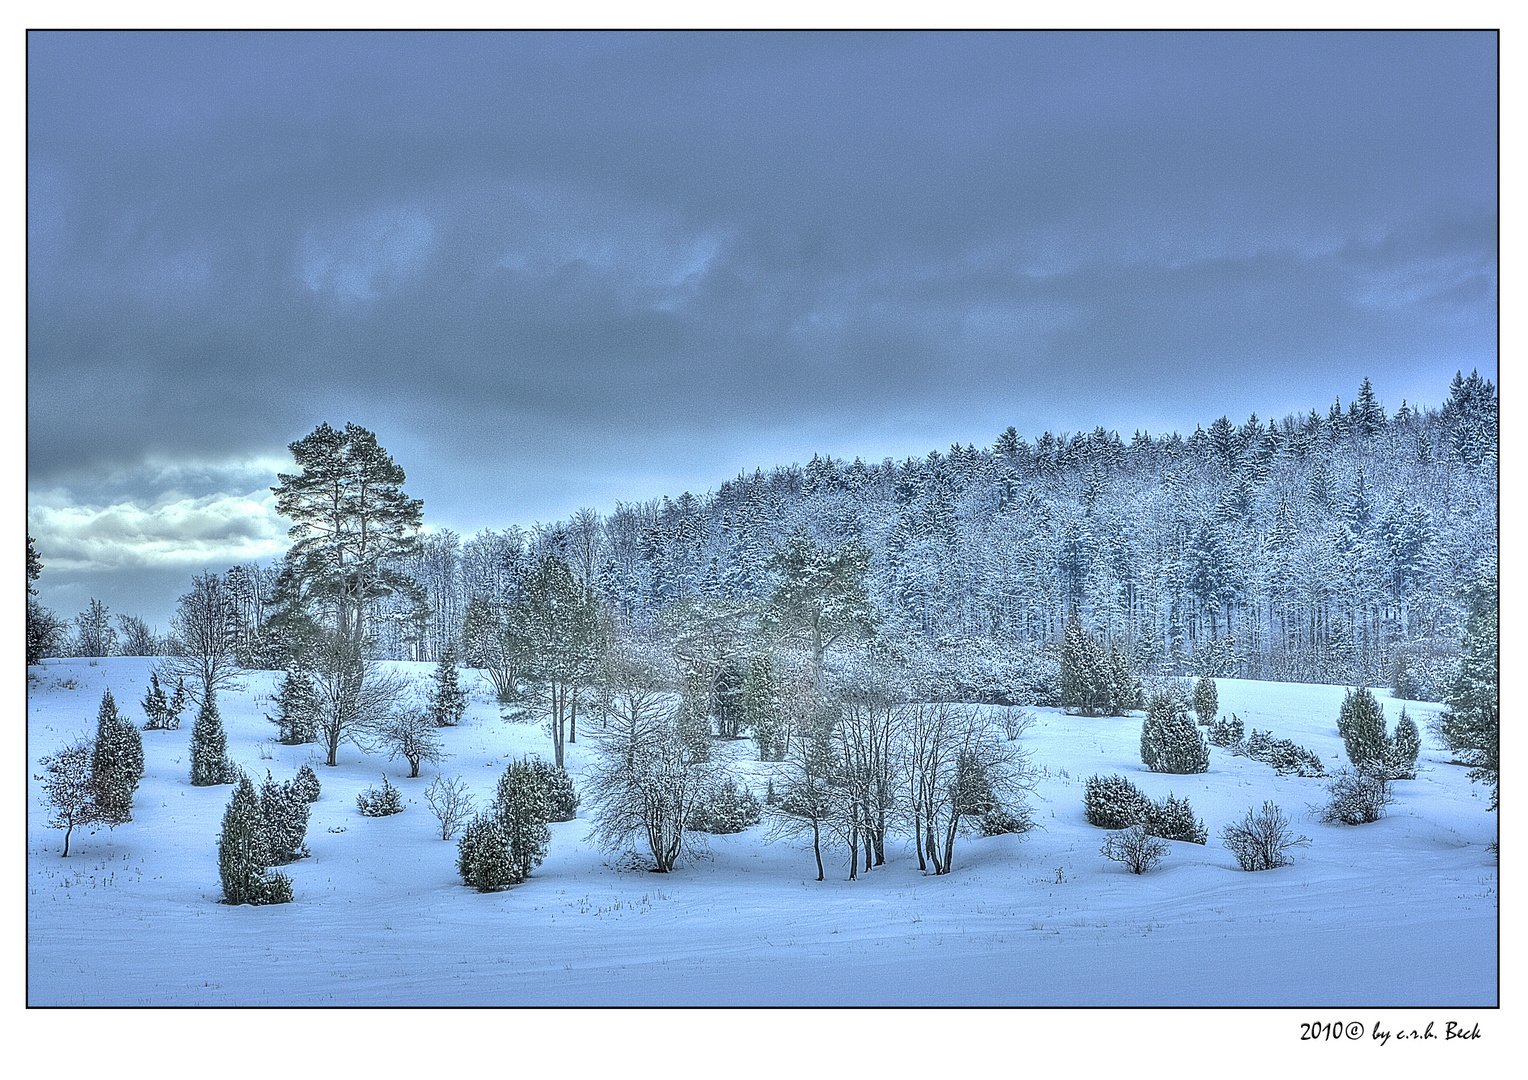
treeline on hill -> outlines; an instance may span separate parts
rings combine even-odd
[[[1471,590],[1494,576],[1497,557],[1497,398],[1491,382],[1456,374],[1442,409],[1383,408],[1366,379],[1348,407],[1238,425],[1224,416],[1190,435],[1045,434],[1030,444],[1010,427],[990,448],[952,446],[948,453],[875,465],[826,459],[737,477],[712,494],[619,505],[607,518],[587,509],[557,524],[460,536],[448,531],[429,534],[387,556],[368,588],[369,647],[382,658],[435,660],[453,646],[475,667],[546,556],[556,556],[613,621],[642,633],[686,624],[710,627],[711,650],[724,652],[757,630],[782,577],[777,559],[797,540],[860,566],[877,639],[913,663],[931,697],[1007,703],[1059,703],[1061,647],[1069,620],[1136,675],[1191,675],[1396,686],[1407,696],[1439,700],[1454,673]],[[295,550],[280,565],[235,567],[223,578],[223,592],[238,612],[238,658],[249,667],[282,668],[311,625]],[[107,654],[115,644],[174,651],[126,619],[115,634],[95,601],[71,642],[56,628],[58,650]]]

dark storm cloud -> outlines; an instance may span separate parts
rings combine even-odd
[[[486,35],[32,35],[29,41],[29,482],[35,504],[96,514],[121,504],[160,514],[142,535],[188,538],[169,554],[145,540],[132,559],[198,558],[210,523],[167,513],[165,468],[180,468],[182,498],[262,500],[286,445],[324,419],[370,426],[405,467],[433,522],[464,528],[552,518],[580,505],[711,487],[738,469],[798,459],[816,450],[875,458],[993,437],[1001,429],[1189,426],[1226,413],[1302,411],[1371,377],[1386,402],[1438,400],[1456,366],[1496,373],[1496,43],[1491,35],[490,36]],[[60,544],[83,539],[66,514],[49,520]]]

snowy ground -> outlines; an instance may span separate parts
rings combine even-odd
[[[899,844],[883,866],[850,883],[840,850],[818,884],[810,851],[767,841],[762,829],[709,840],[709,853],[661,876],[589,844],[586,806],[576,821],[552,825],[551,853],[531,880],[505,893],[481,895],[463,886],[421,793],[437,770],[407,781],[406,767],[344,747],[338,768],[324,768],[315,747],[280,747],[265,716],[277,675],[253,672],[244,692],[219,698],[231,756],[254,776],[286,779],[311,760],[324,787],[307,832],[312,856],[289,867],[297,900],[288,906],[230,908],[219,903],[216,837],[231,788],[192,788],[187,781],[191,714],[177,732],[144,732],[147,766],[130,825],[75,837],[68,860],[60,857],[62,833],[48,829],[39,783],[29,782],[27,897],[28,1000],[31,1005],[885,1004],[1490,1006],[1497,1004],[1498,878],[1487,794],[1425,734],[1436,705],[1407,703],[1425,736],[1419,779],[1396,784],[1400,796],[1384,820],[1360,828],[1322,825],[1309,808],[1324,798],[1324,780],[1276,776],[1267,765],[1212,748],[1210,773],[1189,777],[1148,774],[1138,761],[1140,718],[1083,719],[1044,709],[1024,740],[1042,774],[1033,799],[1038,828],[1025,836],[959,840],[951,876],[922,876],[910,849]],[[1176,843],[1159,868],[1140,878],[1097,854],[1105,834],[1083,820],[1082,787],[1089,774],[1120,771],[1149,794],[1187,796],[1212,833],[1209,846]],[[29,670],[28,767],[79,735],[92,735],[103,688],[139,723],[149,660],[53,660]],[[1343,762],[1335,723],[1343,688],[1220,680],[1220,709],[1317,751],[1333,771]],[[444,731],[444,774],[465,776],[483,806],[508,758],[533,751],[551,759],[550,739],[535,725],[502,723],[485,683],[464,672],[474,702],[464,726]],[[1215,837],[1222,826],[1272,797],[1312,841],[1286,869],[1245,874]],[[354,796],[386,771],[409,799],[406,813],[378,820],[358,816]],[[742,773],[764,775],[741,743],[723,747]],[[586,740],[570,748],[569,768],[578,778],[590,750]],[[399,665],[424,684],[430,665]],[[1378,690],[1389,723],[1400,706]]]

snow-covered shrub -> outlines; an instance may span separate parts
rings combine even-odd
[[[370,788],[357,796],[357,806],[361,815],[374,817],[387,816],[401,812],[404,808],[398,790],[391,785],[384,773],[381,788]]]
[[[1110,833],[1100,850],[1100,854],[1113,861],[1121,862],[1134,874],[1142,874],[1153,867],[1168,851],[1167,845],[1159,839],[1149,834],[1139,823],[1123,830]]]
[[[465,884],[483,892],[499,891],[515,883],[514,866],[510,853],[508,840],[496,815],[492,813],[478,814],[466,827],[458,844],[457,869]]]
[[[534,771],[540,780],[546,793],[548,804],[548,822],[562,822],[574,820],[581,800],[575,789],[573,780],[565,768],[545,761],[538,757],[530,757],[527,761],[528,766]]]
[[[215,693],[207,691],[192,732],[190,751],[191,763],[190,783],[195,786],[209,786],[236,783],[239,771],[226,754],[227,740],[217,707]]]
[[[98,715],[98,727],[91,763],[91,784],[97,820],[111,826],[131,821],[133,797],[144,772],[144,750],[141,734],[136,725],[119,714],[111,694],[108,689],[103,695]]]
[[[523,880],[544,860],[550,838],[547,822],[551,810],[541,773],[530,760],[513,761],[498,783],[493,809],[509,851],[513,884]]]
[[[1209,753],[1204,737],[1182,704],[1165,694],[1158,694],[1151,699],[1141,735],[1141,758],[1151,771],[1178,774],[1194,774],[1208,771]]]
[[[1207,841],[1207,831],[1202,821],[1195,817],[1187,799],[1178,800],[1170,793],[1166,800],[1148,803],[1145,810],[1142,825],[1150,835],[1168,840],[1180,841],[1204,845]]]
[[[1352,771],[1344,769],[1337,774],[1328,788],[1331,797],[1329,803],[1320,811],[1321,821],[1331,824],[1359,825],[1376,821],[1384,815],[1384,807],[1393,801],[1388,779],[1382,774],[1356,770]]]
[[[224,817],[219,844],[219,870],[224,893],[224,904],[273,904],[290,902],[292,898],[291,880],[279,873],[267,875],[270,858],[267,834],[263,824],[260,803],[252,783],[247,776],[240,778]]]
[[[1224,827],[1220,835],[1223,845],[1232,851],[1242,870],[1259,871],[1285,866],[1292,861],[1287,853],[1290,848],[1309,844],[1309,837],[1291,835],[1288,821],[1279,806],[1268,800],[1259,810],[1249,810],[1241,821]]]
[[[1012,707],[1006,707],[1001,715],[1001,722],[1005,737],[1009,741],[1017,741],[1034,721],[1034,715],[1025,711]]]
[[[1218,693],[1214,679],[1209,677],[1201,677],[1195,686],[1193,696],[1193,706],[1199,725],[1209,726],[1215,719],[1218,709]]]
[[[710,791],[691,828],[695,831],[718,835],[738,833],[758,824],[762,816],[762,808],[757,798],[746,787],[740,791],[732,778],[728,777]]]
[[[1220,718],[1215,720],[1208,735],[1208,740],[1212,745],[1220,747],[1231,747],[1241,742],[1244,737],[1244,724],[1234,712],[1229,718]]]
[[[424,798],[441,825],[441,840],[449,840],[473,812],[474,800],[461,778],[446,779],[438,775],[425,790]]]
[[[1373,768],[1383,761],[1386,751],[1386,734],[1382,708],[1367,688],[1361,687],[1348,692],[1342,704],[1338,721],[1338,730],[1342,737],[1348,758],[1354,767],[1360,769]]]
[[[979,830],[984,837],[1025,833],[1034,826],[1027,804],[1020,803],[1017,807],[1018,812],[996,805],[989,808],[982,816],[979,823]]]
[[[1233,752],[1261,761],[1267,761],[1271,753],[1272,745],[1272,739],[1271,730],[1263,731],[1253,728],[1248,734],[1245,743],[1238,747],[1233,747]]]
[[[307,802],[311,803],[319,801],[321,793],[321,785],[311,765],[305,763],[299,770],[293,782],[296,788]]]
[[[1320,777],[1325,775],[1324,767],[1318,755],[1313,752],[1286,739],[1272,739],[1268,744],[1263,760],[1274,768],[1279,775],[1295,774],[1304,777]]]
[[[281,865],[306,857],[305,835],[309,820],[310,806],[303,789],[291,780],[277,785],[268,769],[267,778],[260,791],[261,816],[266,839],[269,865]]]
[[[1123,829],[1142,822],[1150,801],[1130,780],[1116,773],[1106,777],[1095,775],[1086,781],[1084,799],[1085,816],[1090,824],[1104,829]]]

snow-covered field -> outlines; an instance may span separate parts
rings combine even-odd
[[[1212,748],[1210,772],[1193,777],[1149,774],[1139,762],[1140,718],[1077,718],[1044,709],[1024,740],[1041,775],[1032,801],[1038,827],[1026,836],[958,840],[951,876],[922,876],[910,847],[898,842],[885,865],[850,883],[841,849],[818,884],[810,851],[766,840],[763,828],[709,840],[709,852],[662,876],[588,842],[588,805],[575,821],[553,825],[549,856],[530,881],[500,894],[476,894],[455,873],[456,843],[443,841],[421,793],[437,770],[407,781],[405,765],[344,747],[338,768],[324,768],[316,747],[281,747],[265,717],[277,674],[251,673],[245,691],[219,698],[231,756],[253,776],[285,779],[312,760],[324,787],[307,832],[312,856],[288,867],[297,898],[290,906],[232,908],[219,903],[216,838],[231,788],[188,785],[189,709],[178,732],[144,732],[147,766],[130,825],[75,836],[66,860],[34,779],[29,788],[27,902],[30,1005],[906,1004],[1491,1006],[1497,1004],[1498,877],[1487,794],[1425,734],[1436,705],[1406,703],[1425,736],[1418,780],[1397,783],[1398,800],[1382,821],[1356,828],[1320,824],[1310,807],[1324,800],[1326,781],[1276,776],[1268,765]],[[1176,842],[1158,869],[1138,878],[1097,854],[1105,834],[1084,821],[1081,791],[1088,775],[1119,771],[1152,796],[1186,795],[1212,835],[1207,847]],[[141,725],[147,659],[57,660],[29,669],[28,766],[94,728],[103,688]],[[1220,710],[1315,750],[1333,771],[1344,762],[1335,724],[1343,688],[1219,680]],[[473,703],[464,726],[442,732],[449,755],[439,771],[467,778],[482,807],[509,758],[533,751],[551,759],[550,739],[539,726],[501,722],[486,682],[464,672]],[[1271,797],[1313,841],[1285,869],[1245,874],[1216,837],[1222,826]],[[361,818],[354,797],[386,771],[410,800],[402,815]],[[721,746],[761,791],[763,772],[747,742]],[[587,740],[568,749],[575,779],[590,759]],[[424,684],[431,665],[399,665]],[[1400,705],[1376,690],[1392,724]]]

